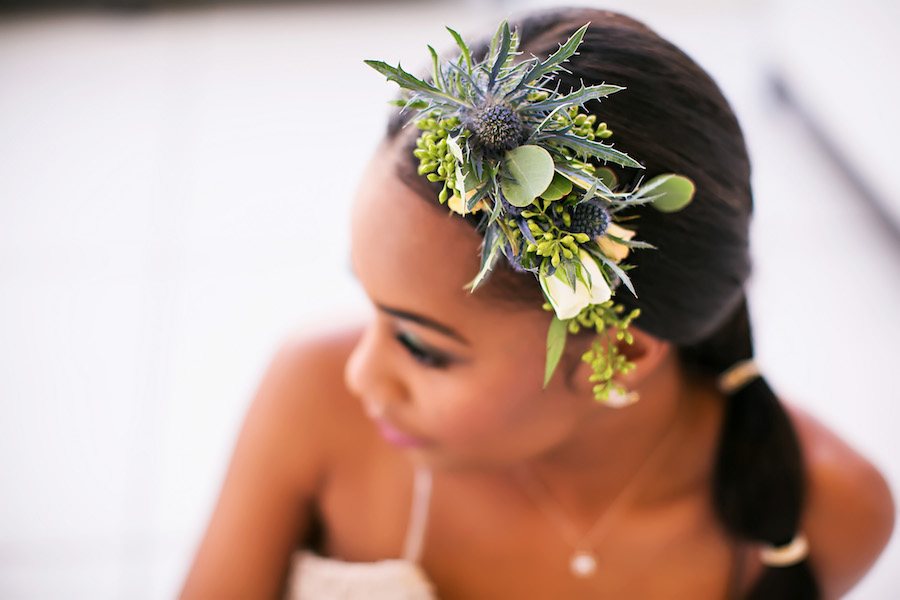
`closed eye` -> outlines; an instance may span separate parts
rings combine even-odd
[[[442,352],[432,348],[425,344],[414,335],[404,332],[400,332],[395,335],[395,338],[412,357],[416,361],[425,366],[433,368],[444,368],[448,366],[453,362],[451,358]]]

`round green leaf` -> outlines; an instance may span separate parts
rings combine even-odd
[[[684,208],[692,199],[695,192],[695,187],[693,182],[689,179],[685,177],[677,175],[662,175],[650,180],[646,185],[653,185],[655,181],[659,180],[662,178],[668,178],[652,190],[652,194],[658,196],[653,202],[654,207],[662,212],[675,212]]]
[[[614,172],[610,169],[606,167],[601,167],[595,170],[595,176],[603,182],[610,190],[614,189],[617,183],[617,178]]]
[[[556,173],[547,189],[539,196],[543,199],[553,201],[561,199],[567,195],[572,191],[573,185],[566,177],[558,173]]]
[[[513,205],[519,207],[524,207],[530,204],[547,189],[553,179],[555,170],[552,157],[546,149],[532,145],[523,145],[507,152],[504,161],[504,165],[509,176],[501,181],[501,188],[506,199]]]

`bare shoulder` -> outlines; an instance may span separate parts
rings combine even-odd
[[[365,437],[360,435],[367,424],[358,402],[344,385],[344,370],[347,359],[360,335],[356,327],[308,337],[297,337],[287,340],[276,353],[258,391],[247,417],[247,426],[257,419],[263,422],[266,429],[264,439],[284,466],[301,495],[316,495],[319,483],[339,454],[346,454]]]
[[[337,451],[347,452],[360,442],[354,431],[363,420],[362,412],[343,384],[344,363],[358,336],[355,331],[349,330],[313,338],[286,342],[275,355],[248,410],[213,514],[182,592],[182,599],[276,597],[284,584],[293,552],[306,536],[317,495]]]
[[[884,478],[874,465],[821,423],[799,408],[788,406],[800,438],[806,464],[809,489],[804,527],[810,542],[810,559],[819,579],[825,598],[839,598],[864,576],[887,544],[894,526],[895,507],[891,492]]]
[[[358,403],[344,385],[344,370],[347,359],[361,333],[356,327],[310,337],[297,337],[286,341],[276,354],[260,388],[259,398],[271,396],[273,402],[286,412],[285,416],[295,416],[304,422],[313,424],[316,431],[321,431],[324,423],[318,419],[329,421],[358,418],[362,415]],[[299,422],[290,419],[295,424]]]

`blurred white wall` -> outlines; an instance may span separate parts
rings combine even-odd
[[[395,88],[361,63],[366,57],[420,66],[425,44],[450,47],[444,24],[462,31],[490,29],[514,4],[467,2],[420,6],[414,4],[210,9],[129,16],[59,14],[0,20],[0,572],[0,597],[15,599],[90,598],[162,599],[174,596],[211,507],[244,409],[272,352],[286,336],[361,318],[366,304],[348,269],[347,209],[363,165],[378,142]],[[847,437],[882,467],[896,487],[900,474],[892,410],[900,322],[892,312],[900,302],[900,252],[896,240],[815,146],[795,116],[769,94],[766,77],[772,67],[818,60],[785,15],[785,3],[646,0],[605,4],[641,18],[688,51],[717,78],[744,123],[755,165],[758,214],[754,228],[757,268],[751,287],[761,361],[778,388]],[[896,543],[852,598],[900,598]],[[876,53],[871,63],[853,65],[855,75],[886,69]],[[865,0],[893,17],[894,4]],[[517,9],[547,2],[520,2]]]

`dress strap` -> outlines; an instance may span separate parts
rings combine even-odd
[[[417,564],[420,559],[427,526],[432,486],[432,472],[425,466],[417,465],[414,473],[413,494],[409,521],[404,546],[403,558],[408,561]]]

